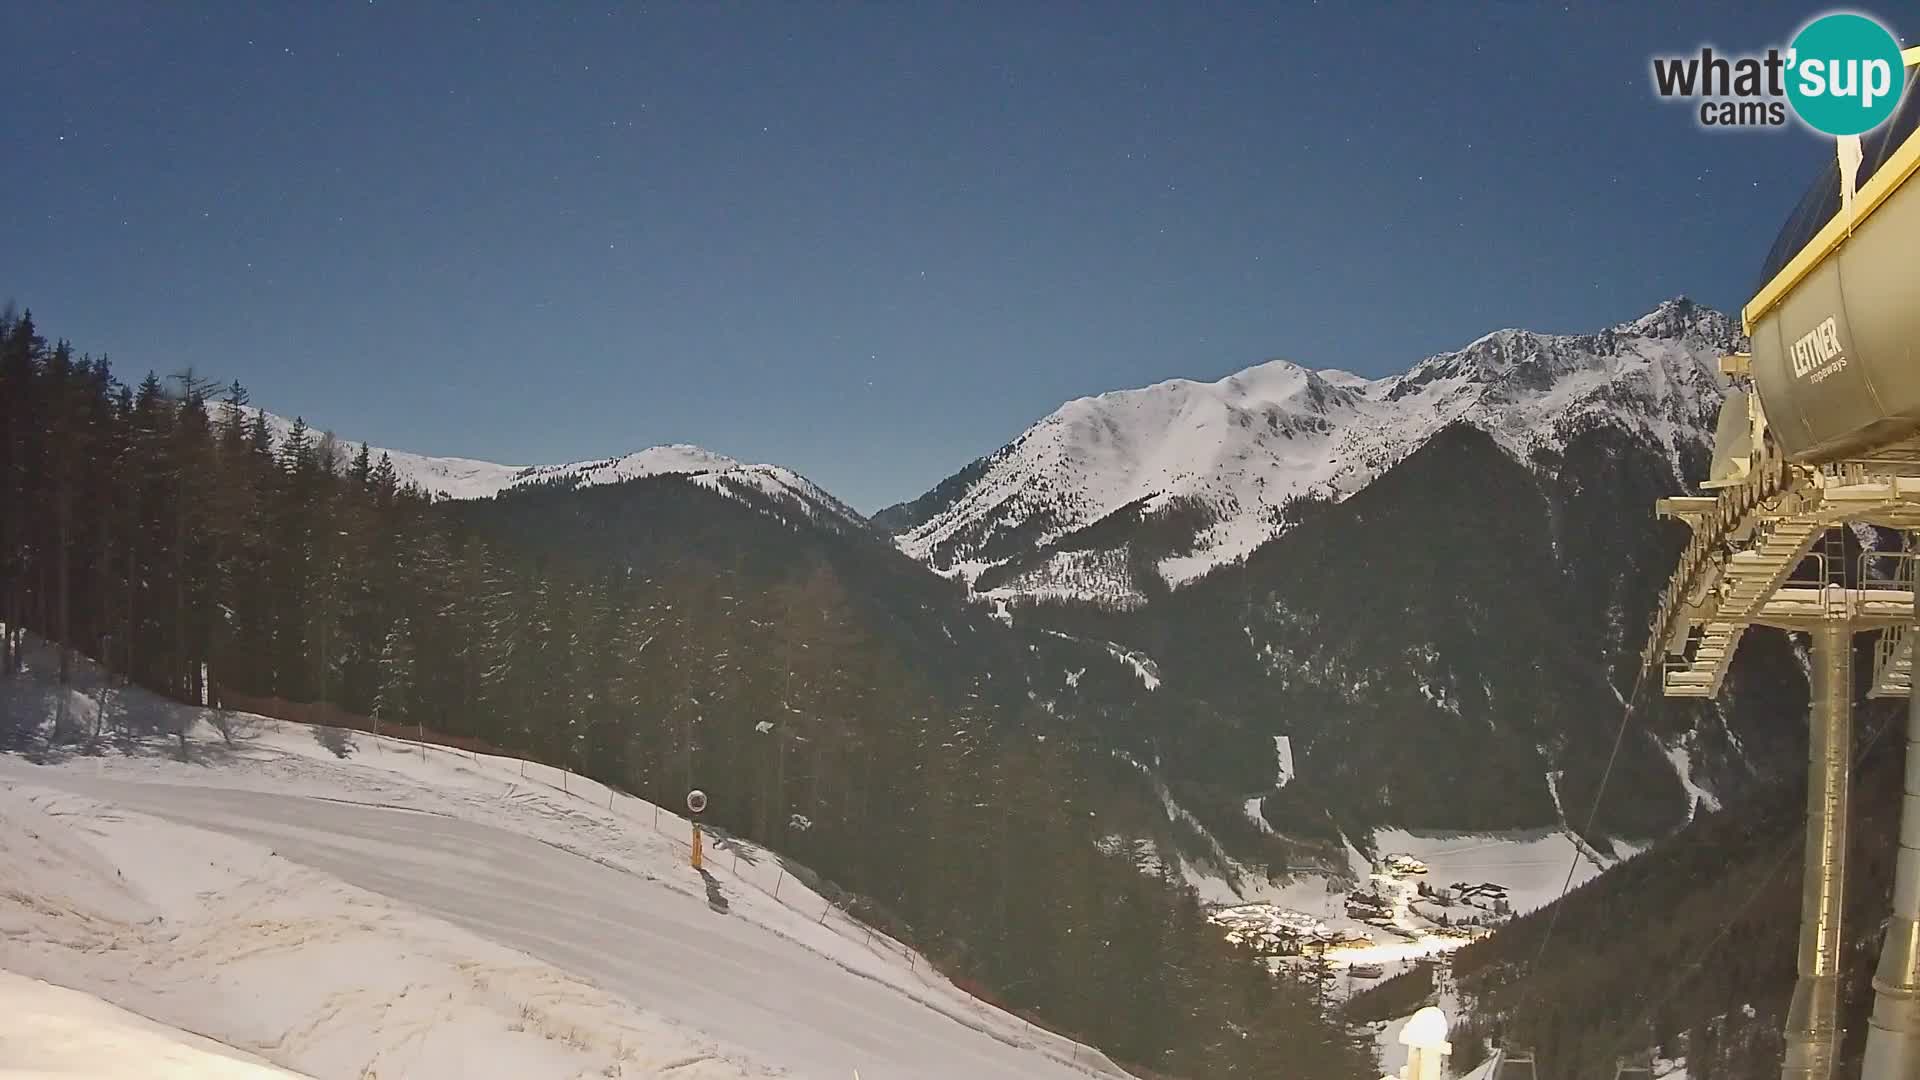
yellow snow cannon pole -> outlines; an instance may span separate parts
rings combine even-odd
[[[698,821],[698,815],[706,809],[708,802],[707,797],[703,791],[696,789],[689,792],[685,803],[692,818],[691,847],[691,867],[697,871],[703,870],[703,840],[702,831]]]

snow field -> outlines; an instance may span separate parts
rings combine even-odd
[[[912,950],[847,918],[761,847],[710,837],[704,879],[687,865],[686,818],[574,775],[533,763],[244,716],[232,750],[204,723],[191,732],[192,763],[175,760],[172,739],[155,739],[138,754],[64,758],[46,766],[0,755],[0,967],[87,990],[169,1025],[203,1032],[313,1076],[804,1076],[924,1077],[1125,1075],[1099,1054],[978,1002],[930,969]]]
[[[0,971],[0,1076],[15,1080],[53,1080],[58,1077],[89,1077],[98,1080],[279,1080],[298,1076],[224,1045],[183,1030],[170,1028],[80,992]]]

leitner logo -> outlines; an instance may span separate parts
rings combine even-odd
[[[1867,16],[1839,12],[1816,19],[1801,30],[1786,50],[1771,48],[1759,55],[1725,56],[1705,47],[1698,55],[1654,57],[1652,63],[1655,90],[1663,98],[1699,99],[1698,120],[1705,127],[1781,127],[1790,112],[1816,131],[1835,136],[1864,134],[1890,118],[1907,86],[1899,42],[1886,28]]]
[[[1808,333],[1799,338],[1790,349],[1792,368],[1797,379],[1811,377],[1812,382],[1819,382],[1845,368],[1847,361],[1839,336],[1835,317],[1830,316]]]

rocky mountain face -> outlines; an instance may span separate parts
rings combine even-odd
[[[1669,702],[1650,688],[1640,694],[1617,757],[1611,747],[1635,683],[1637,653],[1655,582],[1682,540],[1677,528],[1650,521],[1652,499],[1674,490],[1669,465],[1657,451],[1618,426],[1597,426],[1524,464],[1511,458],[1486,432],[1461,423],[1449,428],[1343,503],[1302,507],[1284,534],[1238,564],[1133,610],[1053,603],[1016,608],[1014,618],[1120,644],[1153,661],[1165,699],[1128,720],[1161,748],[1168,782],[1195,814],[1220,816],[1271,787],[1266,746],[1275,735],[1290,739],[1296,776],[1262,804],[1267,823],[1285,835],[1324,835],[1328,815],[1350,837],[1384,825],[1474,831],[1584,825],[1610,757],[1613,775],[1589,839],[1598,849],[1658,835],[1737,791],[1792,770],[1805,694],[1800,658],[1782,635],[1751,635],[1724,696],[1716,702]],[[1195,726],[1192,714],[1218,719]]]
[[[1603,858],[1678,826],[1731,796],[1793,772],[1805,695],[1802,658],[1784,635],[1752,634],[1718,702],[1668,702],[1651,689],[1638,697],[1618,754],[1613,753],[1652,599],[1684,532],[1651,516],[1654,499],[1687,490],[1704,472],[1721,386],[1716,357],[1740,344],[1731,319],[1680,299],[1632,321],[1585,336],[1502,330],[1379,381],[1273,362],[1215,383],[1175,382],[1068,403],[995,455],[977,462],[920,500],[876,516],[904,549],[997,603],[1011,621],[1094,642],[1152,665],[1156,689],[1106,718],[1107,727],[1235,857],[1282,866],[1305,844],[1326,851],[1379,825],[1480,830],[1594,825],[1588,839]],[[1280,791],[1272,784],[1273,737],[1288,738],[1298,775]],[[1593,802],[1610,758],[1614,777],[1596,811]],[[1248,800],[1258,800],[1263,819],[1245,828]]]
[[[994,454],[973,463],[917,500],[884,510],[874,520],[897,534],[902,550],[989,596],[1066,599],[1130,607],[1240,560],[1288,528],[1290,507],[1303,500],[1338,502],[1363,489],[1452,424],[1479,427],[1517,461],[1561,450],[1575,434],[1597,425],[1620,426],[1675,466],[1706,437],[1721,394],[1716,358],[1739,342],[1729,318],[1680,297],[1633,321],[1588,335],[1552,335],[1523,330],[1497,330],[1456,351],[1427,358],[1402,374],[1369,380],[1335,369],[1313,370],[1277,359],[1209,384],[1181,379],[1069,401]]]

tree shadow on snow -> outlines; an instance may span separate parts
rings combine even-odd
[[[0,752],[11,752],[36,765],[55,765],[75,758],[104,757],[111,754],[132,758],[168,759],[209,767],[224,766],[237,759],[236,749],[222,743],[199,740],[181,741],[176,733],[115,730],[101,731],[97,736],[85,735],[56,739],[41,734],[12,742],[0,737]]]
[[[712,839],[712,846],[715,851],[723,851],[733,856],[737,861],[750,865],[757,865],[758,853],[749,845],[719,828],[709,825],[702,825]]]
[[[0,752],[14,753],[42,765],[76,758],[118,753],[130,757],[164,758],[215,767],[237,760],[243,744],[258,736],[261,718],[220,708],[209,708],[170,699],[133,685],[84,656],[73,654],[65,677],[60,676],[60,651],[29,633],[20,667],[9,676],[0,672]],[[337,746],[324,737],[320,741],[342,758],[352,747],[343,737]],[[208,724],[220,737],[212,741],[196,728]]]
[[[728,914],[730,910],[730,904],[719,884],[718,879],[703,867],[698,870],[706,886],[708,903],[711,909],[721,914]]]
[[[327,727],[316,725],[311,728],[315,740],[323,747],[342,760],[349,757],[355,748],[351,732],[347,729]]]

